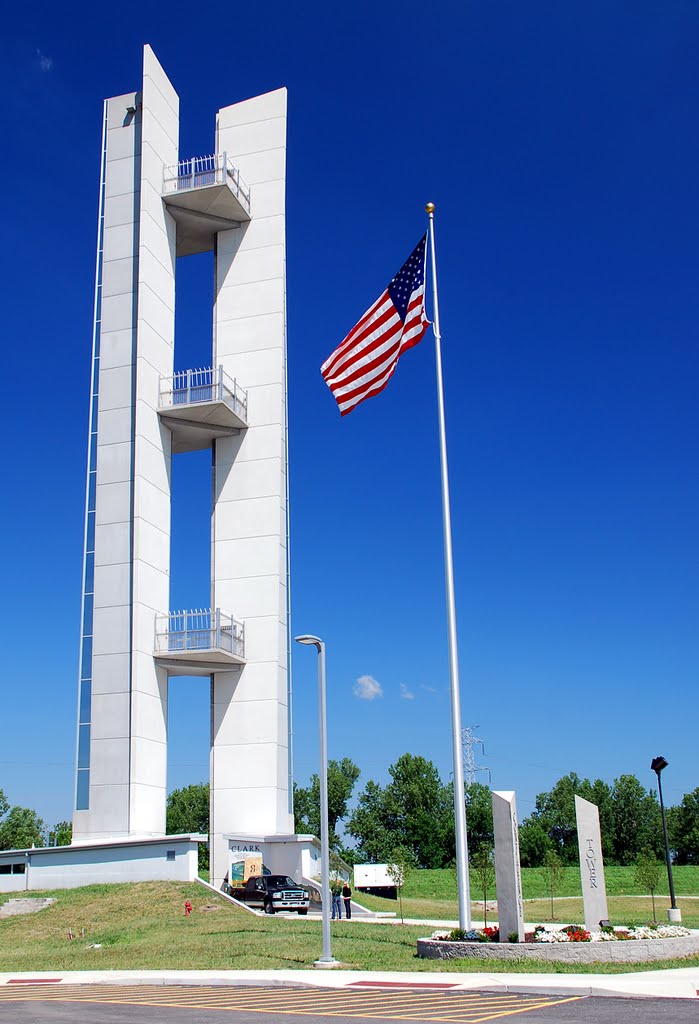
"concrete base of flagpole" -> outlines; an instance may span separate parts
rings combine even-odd
[[[671,924],[681,924],[682,918],[681,910],[678,908],[668,908],[667,912],[668,918],[668,922]]]
[[[313,967],[319,969],[333,969],[342,966],[341,962],[334,959],[326,960],[320,959],[313,962]]]

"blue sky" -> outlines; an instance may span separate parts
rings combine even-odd
[[[434,365],[431,335],[405,356],[387,390],[341,421],[318,367],[394,274],[425,229],[424,202],[435,201],[452,497],[463,717],[484,739],[494,788],[517,790],[520,815],[531,813],[535,796],[568,771],[609,780],[632,771],[651,787],[650,757],[662,752],[671,763],[663,778],[668,803],[699,785],[696,750],[699,487],[697,483],[697,356],[699,9],[691,2],[486,3],[291,5],[274,1],[263,7],[209,9],[193,21],[191,6],[135,5],[111,24],[100,7],[16,6],[6,15],[0,51],[5,193],[2,261],[6,420],[2,515],[4,659],[0,785],[12,802],[33,806],[51,823],[72,813],[74,735],[91,323],[102,99],[139,87],[142,43],[150,42],[182,98],[181,156],[211,152],[216,108],[283,85],[289,88],[288,263],[293,630],[320,634],[328,643],[329,755],[354,758],[366,780],[386,781],[388,766],[407,750],[434,759],[446,781],[452,770]],[[208,464],[195,453],[176,460],[172,607],[208,603]],[[171,686],[170,785],[202,780],[208,774],[208,687],[200,680],[174,680]],[[198,256],[179,269],[176,356],[180,369],[196,363],[208,344],[211,266]],[[294,655],[296,777],[303,784],[318,765],[315,657],[301,648]]]

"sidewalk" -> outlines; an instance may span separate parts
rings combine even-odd
[[[297,986],[302,985],[320,988],[338,988],[386,985],[394,989],[398,986],[409,988],[437,987],[457,991],[503,992],[565,996],[590,996],[640,998],[678,998],[699,1000],[699,966],[670,970],[646,971],[615,975],[590,974],[542,975],[441,972],[375,972],[338,970],[175,971],[73,971],[0,973],[0,986],[15,984],[19,987],[27,983],[78,984],[168,985]]]

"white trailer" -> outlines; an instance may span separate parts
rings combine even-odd
[[[389,895],[396,898],[396,888],[395,883],[390,877],[388,864],[365,864],[354,866],[354,889],[373,892],[379,895]]]

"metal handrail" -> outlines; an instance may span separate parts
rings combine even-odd
[[[163,181],[163,191],[167,194],[184,190],[218,184],[227,184],[248,212],[250,212],[250,190],[241,177],[239,171],[227,157],[227,153],[222,153],[190,158],[164,168]]]
[[[202,652],[216,650],[222,650],[244,658],[244,647],[245,635],[244,624],[217,608],[176,611],[155,616],[155,654],[170,654],[178,652],[193,651]]]
[[[171,377],[160,377],[159,407],[163,408],[217,401],[225,402],[244,422],[247,422],[248,392],[240,386],[237,381],[225,373],[222,366],[179,371]]]

